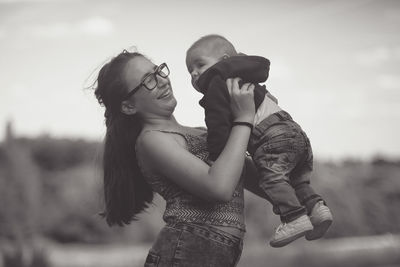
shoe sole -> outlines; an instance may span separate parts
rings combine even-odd
[[[312,232],[312,229],[305,231],[299,233],[295,235],[285,239],[276,241],[270,241],[270,246],[276,248],[282,247],[287,245],[292,242],[302,237],[311,232]]]
[[[306,234],[305,238],[309,241],[315,240],[321,238],[327,231],[331,225],[333,221],[332,215],[329,210],[326,210],[322,215],[322,219],[321,217],[319,221],[314,221],[311,217],[311,221],[314,227],[314,229]]]

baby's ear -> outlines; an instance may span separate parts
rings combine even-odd
[[[222,59],[226,59],[230,57],[228,54],[224,54],[222,58]]]

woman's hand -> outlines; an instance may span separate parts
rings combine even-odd
[[[248,83],[243,84],[240,89],[239,84],[240,78],[229,78],[226,82],[227,87],[229,93],[231,97],[231,108],[234,119],[234,121],[239,121],[253,123],[255,114],[254,91],[255,85]]]

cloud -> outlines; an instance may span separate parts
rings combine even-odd
[[[274,59],[271,65],[270,75],[274,74],[273,75],[274,78],[279,79],[287,80],[292,78],[293,77],[291,67],[290,69],[289,65],[278,59]]]
[[[78,25],[79,30],[83,33],[85,33],[95,35],[106,35],[110,34],[113,30],[113,24],[108,20],[104,18],[98,17],[94,17],[86,20],[82,22]]]
[[[394,51],[394,57],[398,59],[400,59],[400,46],[399,46],[395,48]]]
[[[3,3],[12,3],[10,4],[17,3],[34,3],[51,2],[64,2],[71,1],[73,0],[0,0],[0,4]],[[78,0],[74,0],[74,1],[78,1]],[[81,0],[79,0],[79,1],[83,1]]]
[[[384,11],[384,18],[388,20],[392,23],[399,23],[400,21],[400,8],[389,8]]]
[[[367,67],[371,67],[378,66],[392,60],[400,60],[400,46],[396,47],[378,46],[379,47],[375,47],[357,52],[355,56],[356,62],[362,66]]]
[[[377,76],[377,82],[378,86],[384,89],[390,89],[388,90],[396,89],[400,89],[400,77],[389,74],[381,74]]]
[[[0,29],[0,39],[5,38],[6,34],[6,33],[5,29],[1,28]]]
[[[388,48],[381,46],[383,47],[377,47],[367,50],[360,51],[356,54],[356,58],[357,62],[358,63],[363,66],[370,67],[372,67],[381,64],[386,61],[390,59],[390,52]]]
[[[58,38],[71,35],[74,31],[72,25],[67,23],[59,22],[58,23],[42,25],[34,25],[30,26],[25,30],[27,31],[34,36],[40,37],[53,38]]]
[[[36,37],[55,38],[59,38],[75,36],[83,35],[102,36],[108,35],[112,33],[114,29],[113,23],[109,20],[105,18],[99,17],[92,17],[76,23],[58,22],[46,24],[42,24],[30,25],[23,30]],[[1,37],[1,30],[0,35]]]

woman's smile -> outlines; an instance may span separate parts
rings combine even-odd
[[[156,98],[159,99],[166,98],[172,95],[172,91],[170,87],[169,87],[165,89],[161,92],[161,94]]]

